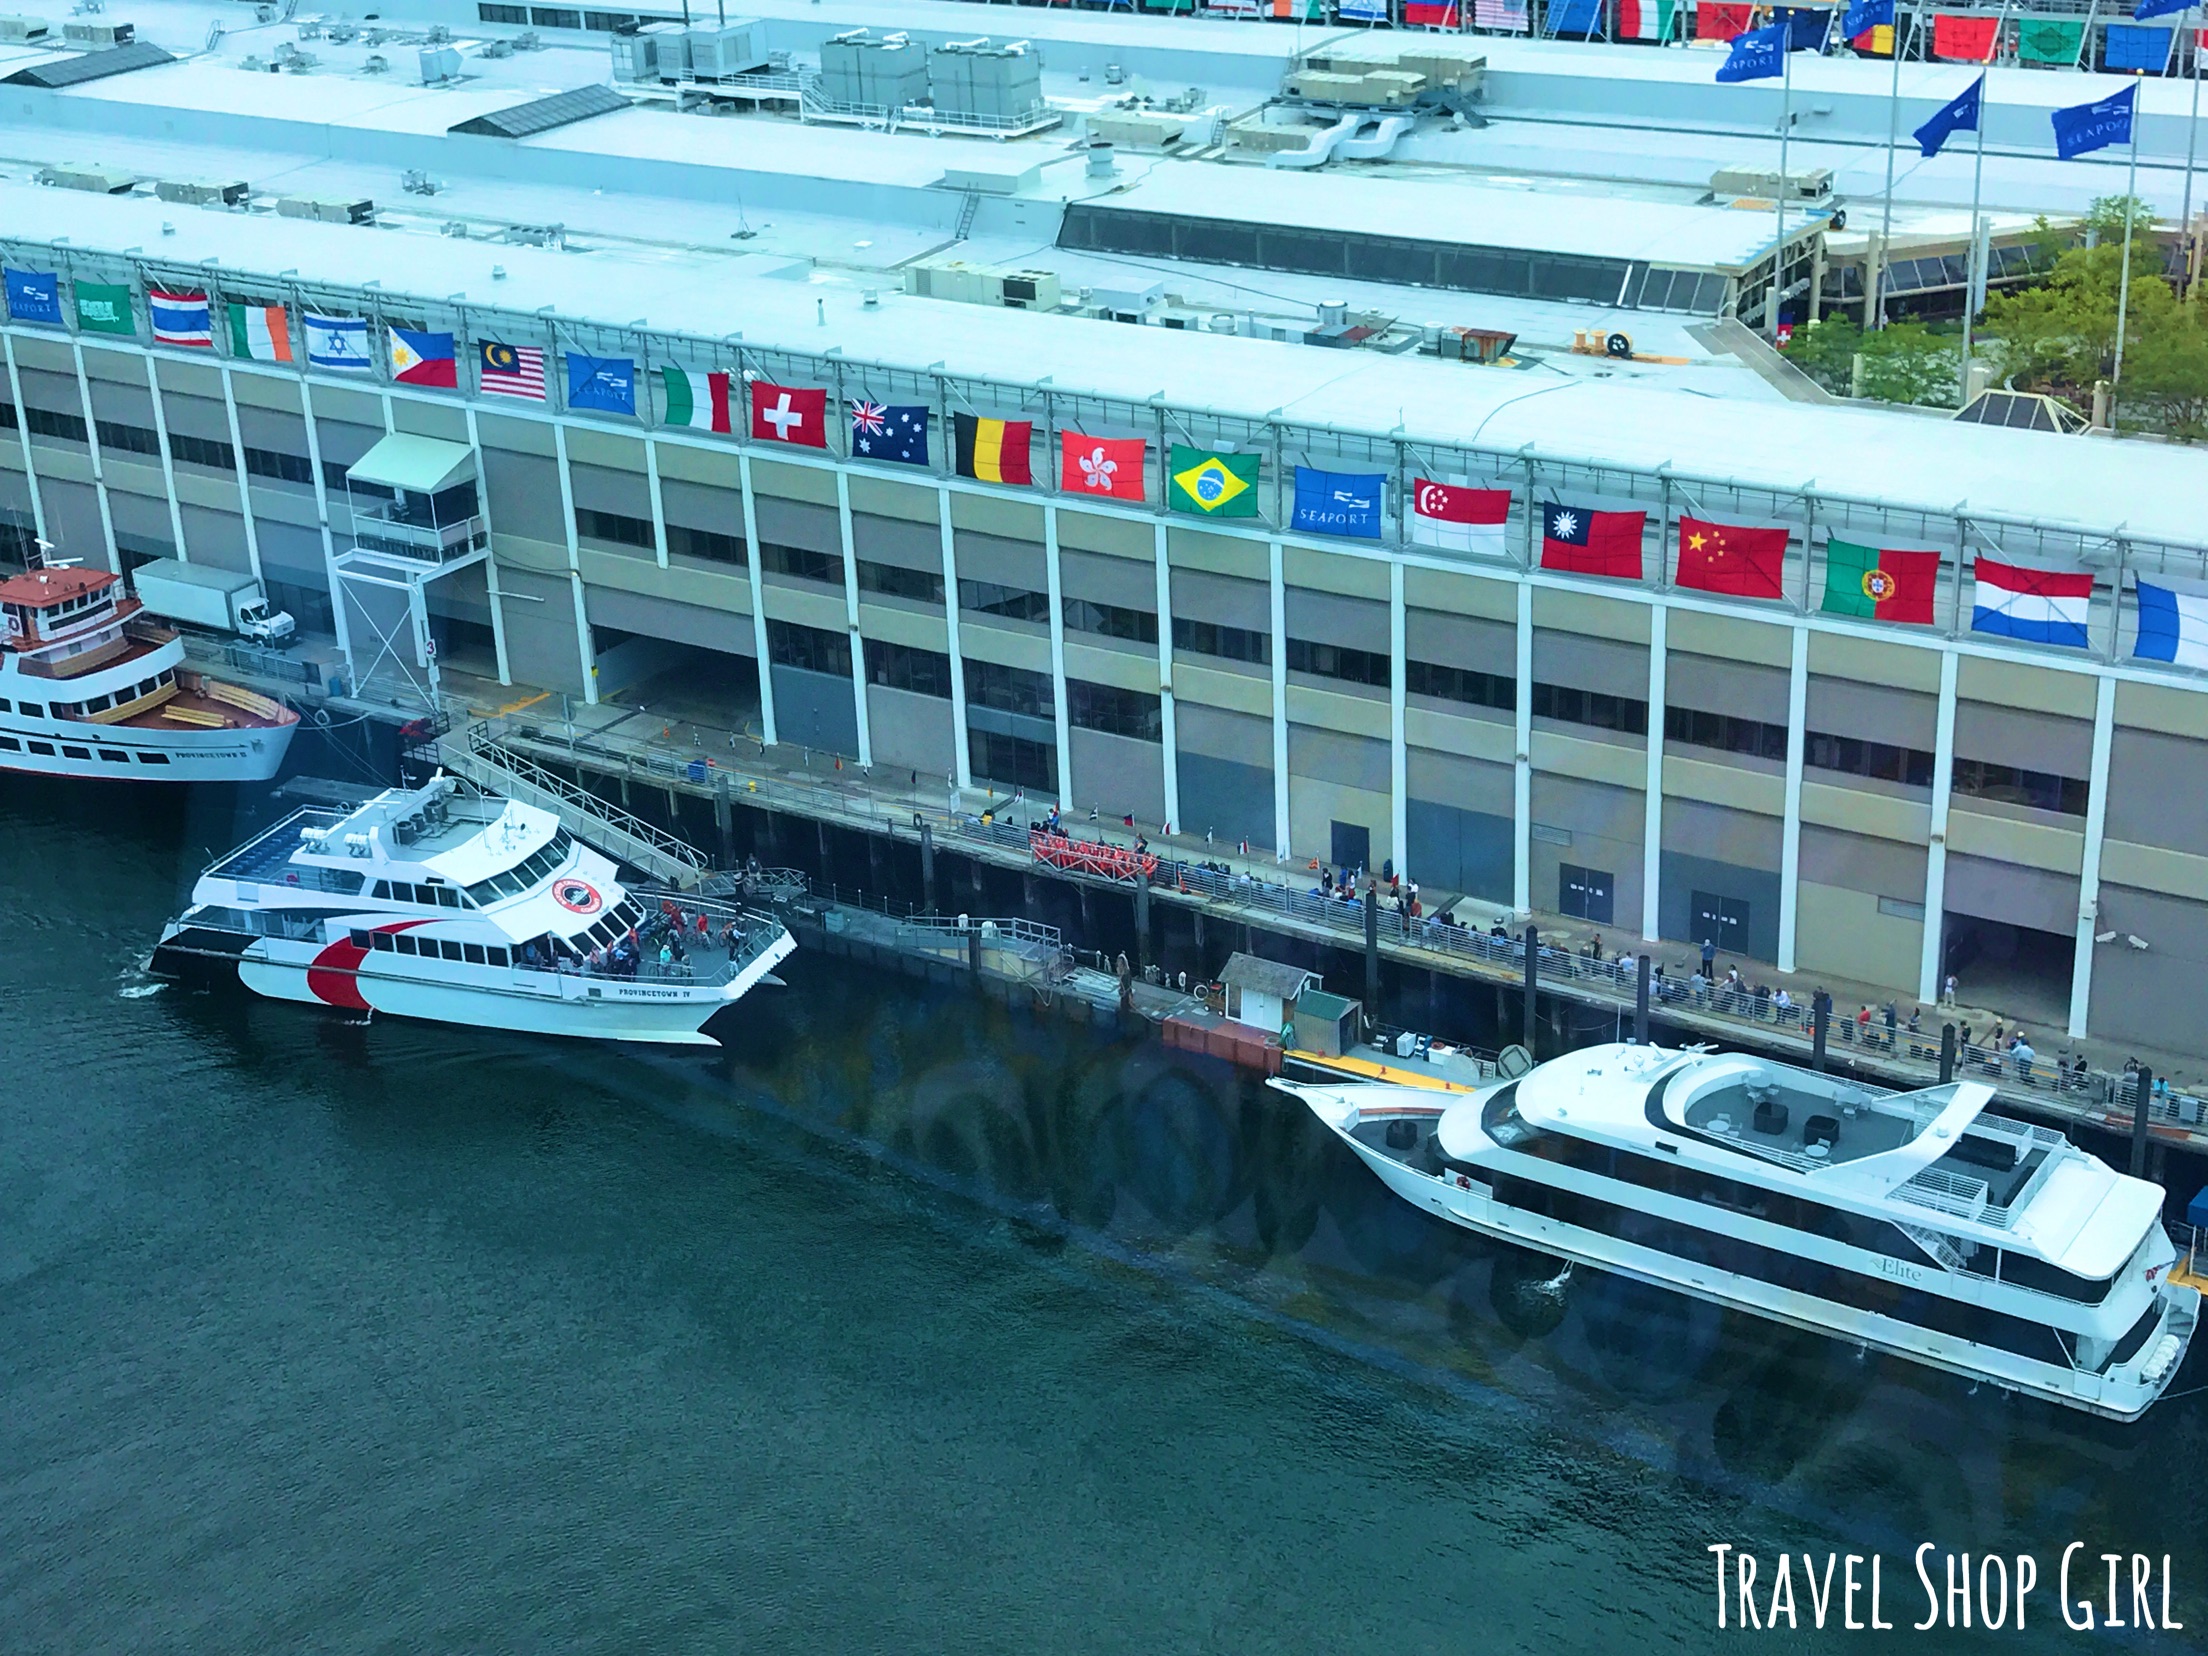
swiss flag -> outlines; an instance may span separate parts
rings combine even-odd
[[[750,385],[751,435],[754,439],[826,448],[825,408],[827,393],[825,388],[790,388],[755,379]]]

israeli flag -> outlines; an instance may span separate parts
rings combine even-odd
[[[347,373],[372,373],[374,368],[367,323],[364,319],[327,316],[308,311],[303,316],[308,363],[311,367]]]
[[[2208,595],[2136,580],[2137,628],[2133,657],[2196,669],[2208,667]]]
[[[1385,474],[1341,474],[1300,465],[1295,470],[1295,500],[1292,527],[1302,532],[1379,540]]]
[[[31,272],[5,268],[4,279],[8,316],[14,321],[66,326],[58,297],[58,276],[50,272]]]

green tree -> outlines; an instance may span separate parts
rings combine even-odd
[[[1785,351],[1786,358],[1831,393],[1843,396],[1855,394],[1884,401],[1940,407],[1956,407],[1959,388],[1959,340],[1938,334],[1916,320],[1897,321],[1867,334],[1848,316],[1836,313],[1795,332]],[[1855,385],[1855,359],[1862,357],[1860,388]]]

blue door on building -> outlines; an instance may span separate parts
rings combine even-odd
[[[1338,868],[1361,872],[1370,866],[1370,831],[1368,827],[1336,820],[1331,823],[1331,848],[1333,864]]]

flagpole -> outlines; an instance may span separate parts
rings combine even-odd
[[[1771,337],[1775,343],[1779,336],[1780,312],[1785,254],[1789,148],[1791,124],[1791,21],[1782,22],[1782,104],[1781,137],[1776,212],[1776,238],[1773,257],[1773,272],[1767,309]]]
[[[2187,124],[2188,140],[2184,187],[2184,205],[2180,226],[2180,243],[2184,258],[2184,272],[2181,284],[2181,298],[2190,299],[2195,280],[2195,257],[2191,207],[2198,124],[2200,112],[2200,8],[2196,5],[2193,29],[2191,117]]]
[[[2129,126],[2130,156],[2127,174],[2125,231],[2124,235],[2116,339],[2110,389],[2110,429],[2114,432],[2128,314],[2128,298],[2138,149],[2139,115],[2138,82],[2134,81]]]
[[[1890,98],[1889,140],[1882,225],[1877,273],[1868,321],[1871,327],[1882,327],[1884,322],[1883,296],[1889,257],[1896,151],[1898,144],[1898,110],[1899,74],[1902,50],[1901,5],[1897,0],[1890,29],[1890,56],[1892,60],[1892,80]]]
[[[1987,108],[1986,99],[1990,77],[1982,71],[1976,113],[1976,148],[1968,254],[1966,260],[1966,282],[1959,392],[1962,400],[1968,400],[1975,314],[1980,294],[1980,217]]]

